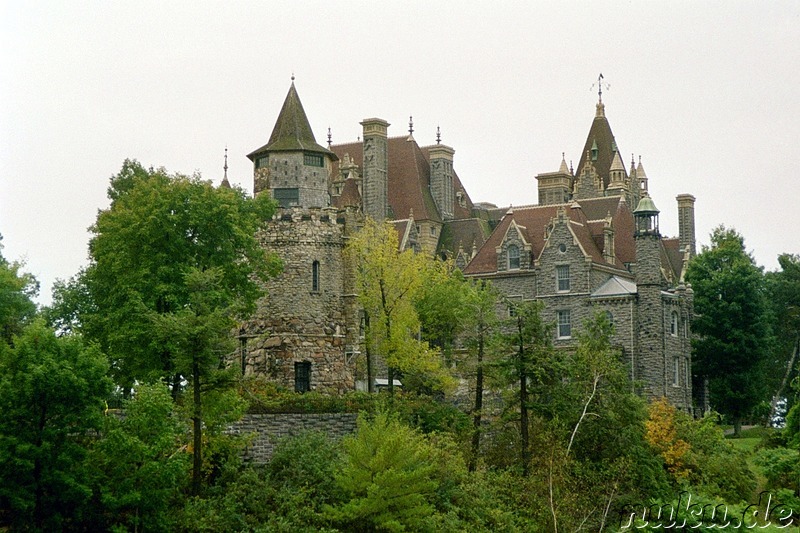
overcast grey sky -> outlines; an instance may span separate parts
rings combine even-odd
[[[105,195],[109,177],[118,172],[125,157],[180,173],[198,172],[217,183],[221,180],[224,148],[229,146],[229,180],[252,191],[252,167],[244,155],[266,143],[294,73],[296,86],[318,141],[323,145],[330,126],[334,143],[356,140],[362,118],[377,116],[391,122],[390,135],[403,135],[413,114],[416,140],[432,144],[439,124],[443,142],[456,148],[455,167],[473,201],[520,205],[536,203],[535,174],[557,170],[563,152],[576,163],[595,112],[597,74],[604,73],[606,113],[627,166],[631,153],[642,157],[653,198],[661,211],[661,233],[677,235],[676,195],[689,192],[696,197],[697,239],[706,244],[711,229],[720,223],[737,228],[760,264],[775,270],[779,253],[800,253],[800,183],[796,143],[800,138],[800,2],[640,2],[307,2],[287,1],[251,2],[23,2],[0,0],[0,225],[6,258],[27,260],[27,269],[42,281],[41,302],[49,302],[52,281],[74,275],[87,259],[88,226],[108,203]]]

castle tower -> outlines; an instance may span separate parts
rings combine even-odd
[[[685,250],[689,249],[690,257],[694,257],[696,253],[695,226],[695,220],[694,209],[695,197],[689,194],[681,194],[676,197],[678,204],[679,226],[679,241],[681,249]]]
[[[543,173],[536,176],[538,184],[538,201],[539,205],[547,205],[565,203],[570,200],[571,192],[571,186],[573,179],[572,174],[567,166],[563,153],[559,171],[550,173]]]
[[[575,190],[575,199],[579,200],[603,195],[611,181],[611,167],[618,148],[609,123],[605,115],[605,106],[600,100],[596,106],[596,113],[582,151],[578,166],[575,173],[575,181],[584,180],[584,168],[591,165],[596,175],[597,182],[593,183],[594,187],[590,188],[587,183],[581,183]]]
[[[314,135],[296,90],[292,76],[292,83],[268,142],[247,156],[254,164],[254,195],[269,189],[271,194],[279,203],[281,207],[328,207],[330,203],[330,183],[331,163],[338,159],[334,153],[316,143]]]
[[[646,384],[644,392],[645,397],[658,397],[667,395],[666,384],[666,374],[667,370],[663,351],[664,339],[664,328],[661,297],[662,283],[660,247],[660,237],[658,221],[659,211],[650,197],[645,193],[634,211],[636,264],[635,269],[635,279],[637,286],[638,308],[638,355],[635,372]]]
[[[377,221],[384,221],[389,215],[388,184],[388,144],[387,135],[389,123],[379,118],[368,118],[361,122],[363,130],[363,161],[362,184],[363,212]]]
[[[432,196],[441,216],[442,220],[453,220],[454,197],[453,176],[453,161],[454,149],[448,146],[441,144],[432,145],[428,150],[430,163],[430,187]]]

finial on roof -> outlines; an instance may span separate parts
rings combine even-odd
[[[565,154],[566,153],[562,152],[562,160],[560,165],[559,172],[564,173],[570,172],[569,171],[566,164],[565,158]]]
[[[410,116],[409,119],[409,134],[410,136],[413,135],[413,116]]]
[[[436,144],[440,144],[441,138],[439,125],[437,125],[436,140]]]
[[[603,78],[604,78],[602,73],[600,73],[598,79],[598,98],[599,98],[598,102],[602,104],[602,82]]]
[[[295,80],[295,76],[294,72],[292,72],[291,77],[292,84]]]
[[[596,118],[604,117],[604,105],[602,101],[602,90],[604,84],[606,89],[610,89],[610,85],[604,82],[604,77],[602,73],[600,73],[597,80],[598,92],[598,102],[596,106]],[[592,88],[595,87],[593,83]]]
[[[410,208],[409,211],[409,219],[412,219],[412,221],[414,217],[413,212],[413,208]]]
[[[226,144],[224,155],[224,167],[223,165],[224,174],[223,179],[221,183],[221,187],[227,188],[231,188],[227,175],[228,166],[227,163],[228,153],[227,155],[228,150]]]
[[[511,204],[510,203],[509,208],[506,213],[508,215],[513,215],[513,204]]]
[[[328,127],[327,134],[327,141],[328,147],[330,150],[332,143],[332,138],[331,129],[332,128]]]
[[[574,174],[573,165],[572,159],[570,162],[570,173],[573,174]]]

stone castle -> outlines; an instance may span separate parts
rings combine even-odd
[[[679,237],[670,239],[660,234],[658,210],[648,194],[648,181],[641,160],[626,170],[607,118],[601,96],[576,170],[568,167],[563,156],[559,170],[537,175],[539,205],[499,208],[491,203],[473,203],[454,169],[454,149],[440,142],[420,147],[410,126],[408,135],[388,136],[389,123],[379,118],[364,119],[362,140],[345,144],[317,144],[293,81],[268,142],[248,155],[254,166],[254,194],[271,194],[281,205],[273,220],[258,236],[264,248],[281,256],[285,271],[266,285],[268,296],[261,301],[258,312],[240,328],[242,371],[263,374],[298,391],[321,390],[341,392],[355,389],[363,376],[363,323],[343,250],[349,236],[359,229],[366,217],[393,223],[402,247],[454,260],[467,277],[491,280],[508,301],[541,299],[545,304],[545,319],[555,324],[554,346],[573,347],[575,335],[585,320],[599,309],[616,325],[613,343],[621,349],[633,380],[642,384],[645,397],[665,397],[682,409],[692,408],[690,326],[692,315],[692,290],[682,279],[688,261],[695,253],[694,196],[678,195]]]

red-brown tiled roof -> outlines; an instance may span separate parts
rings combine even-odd
[[[504,217],[467,267],[464,273],[473,274],[496,272],[497,262],[496,247],[500,246],[512,219],[520,226],[525,227],[525,238],[532,246],[532,259],[538,258],[544,246],[545,229],[560,208],[565,208],[570,221],[570,227],[584,251],[590,256],[594,263],[607,264],[603,258],[605,218],[610,214],[612,218],[612,226],[615,231],[614,235],[615,257],[614,266],[621,269],[625,267],[625,263],[635,262],[635,244],[633,238],[633,219],[627,204],[618,197],[608,197],[580,201],[569,204],[518,207],[514,207],[511,214]]]

